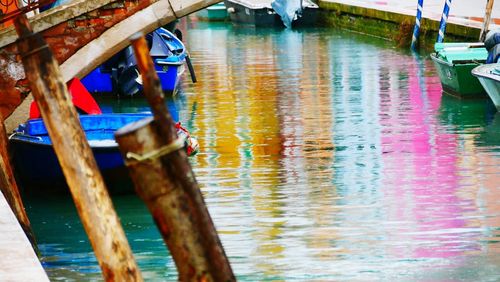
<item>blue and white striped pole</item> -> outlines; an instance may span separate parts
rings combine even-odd
[[[438,43],[442,43],[444,39],[448,17],[449,12],[452,0],[445,0],[445,3],[441,20],[439,29],[437,41]]]
[[[423,0],[418,0],[417,11],[416,20],[414,28],[412,40],[411,47],[412,50],[416,50],[416,48],[418,41],[420,30],[421,21],[423,8]]]

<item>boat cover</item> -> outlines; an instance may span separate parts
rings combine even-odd
[[[276,0],[271,3],[272,7],[275,11],[281,18],[284,24],[288,28],[292,28],[292,21],[296,20],[298,16],[302,13],[302,0]]]
[[[152,40],[150,50],[150,55],[153,57],[167,57],[172,55],[172,53],[169,49],[167,45],[158,33],[158,32],[154,31],[152,34]]]
[[[435,43],[435,49],[438,57],[450,63],[453,63],[458,61],[463,62],[471,61],[480,62],[484,62],[488,56],[488,52],[485,48],[480,45],[473,43]]]
[[[108,130],[115,131],[126,125],[147,117],[151,117],[150,113],[125,113],[121,114],[112,114],[90,115],[80,115],[79,117],[81,125],[84,131],[99,131]],[[42,118],[29,120],[25,124],[21,124],[17,130],[19,132],[32,136],[49,135]]]
[[[318,6],[309,0],[276,0],[271,3],[271,6],[278,15],[280,15],[282,21],[287,28],[292,28],[292,22],[298,18],[302,16],[303,9],[308,8],[318,8]]]

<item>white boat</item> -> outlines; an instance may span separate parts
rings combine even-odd
[[[481,84],[496,107],[497,111],[500,111],[500,63],[493,64],[487,64],[481,65],[477,67],[472,70],[472,74],[478,78]]]
[[[233,23],[239,25],[249,25],[259,27],[292,27],[314,26],[317,22],[319,11],[319,6],[310,0],[295,0],[291,1],[281,0],[223,0],[230,18]]]

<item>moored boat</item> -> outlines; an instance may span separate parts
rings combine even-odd
[[[129,96],[136,95],[142,88],[142,81],[139,74],[132,48],[129,46],[115,55],[109,60],[95,69],[81,80],[90,93],[105,93],[116,92],[122,95]],[[146,36],[147,41],[150,46],[150,54],[152,58],[164,92],[168,94],[174,94],[177,88],[180,79],[185,69],[184,65],[187,55],[184,44],[171,32],[163,28],[159,28]]]
[[[274,0],[256,0],[252,1],[248,0],[225,0],[224,3],[227,9],[231,21],[236,24],[247,25],[252,25],[258,27],[282,27],[287,26],[288,22],[287,20],[283,21],[281,16],[273,7]],[[298,4],[298,8],[291,17],[291,26],[296,27],[310,25],[314,24],[317,20],[318,16],[319,6],[309,0],[295,0]],[[278,9],[284,11],[286,8],[282,9]],[[290,17],[284,16],[285,18]]]
[[[500,111],[500,62],[495,64],[489,64],[481,65],[477,67],[472,70],[472,75],[478,78],[481,84],[484,88],[491,99],[497,110]]]
[[[480,65],[485,63],[488,56],[488,53],[483,43],[435,43],[435,52],[430,55],[435,65],[439,75],[444,92],[456,96],[463,98],[469,98],[485,96],[485,92],[478,79],[471,74],[472,69]]]
[[[67,185],[45,126],[42,119],[32,119],[20,125],[9,138],[10,150],[17,180],[25,193],[52,192],[59,192],[67,190]],[[129,193],[133,191],[133,186],[123,161],[117,144],[114,138],[114,132],[127,124],[146,118],[153,117],[148,113],[123,114],[79,115],[80,122],[99,168],[109,191],[114,194]],[[177,123],[178,135],[185,138],[187,154],[192,155],[196,153],[198,149],[197,141],[190,137],[188,132]]]
[[[223,2],[218,2],[220,3],[215,4],[197,12],[196,15],[198,19],[206,21],[224,21],[228,19],[228,14],[226,8],[226,7]]]

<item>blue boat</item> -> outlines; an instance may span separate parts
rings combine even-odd
[[[109,60],[95,69],[82,79],[82,82],[89,92],[94,93],[119,93],[120,95],[131,96],[138,94],[142,89],[142,81],[137,68],[137,64],[133,52],[132,47],[129,46],[115,55]],[[171,32],[163,28],[159,28],[146,36],[150,49],[150,54],[152,58],[164,92],[168,94],[174,94],[177,88],[180,78],[184,72],[185,68],[184,64],[187,59],[187,55],[184,44]]]
[[[67,191],[67,185],[44,124],[42,119],[32,119],[20,125],[9,138],[11,155],[17,180],[25,193],[35,194],[42,192],[46,193]],[[80,115],[80,122],[94,155],[107,187],[112,194],[120,194],[133,192],[133,185],[127,171],[114,136],[114,132],[125,125],[152,116],[148,113],[139,113],[135,114]],[[191,156],[198,150],[197,143],[179,124],[178,135],[185,134],[187,149],[193,148],[194,152],[188,152]]]

